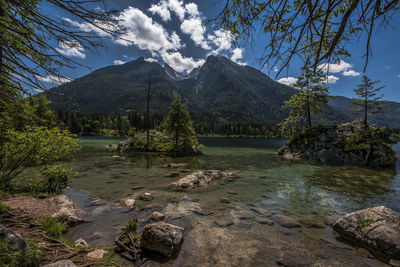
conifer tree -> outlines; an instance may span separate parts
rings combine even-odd
[[[382,86],[375,88],[375,86],[381,81],[373,81],[364,74],[362,81],[362,83],[355,88],[354,91],[358,98],[353,98],[353,105],[360,107],[357,109],[352,109],[351,112],[355,114],[364,114],[364,126],[366,130],[368,127],[368,115],[371,115],[384,112],[382,104],[382,99],[383,95],[378,95],[379,91],[386,86]]]
[[[314,115],[322,112],[322,106],[328,102],[329,95],[328,94],[328,89],[326,85],[326,77],[323,75],[321,70],[317,70],[314,72],[309,66],[307,61],[302,69],[302,73],[293,87],[300,89],[298,93],[294,95],[284,104],[283,109],[290,109],[290,116],[284,120],[280,125],[284,128],[295,125],[299,125],[303,119],[305,120],[308,127],[312,127],[312,115]]]
[[[183,143],[188,143],[192,144],[197,143],[196,136],[189,113],[185,105],[181,102],[179,98],[176,98],[171,104],[169,109],[169,113],[164,123],[164,128],[166,132],[170,135],[174,137],[175,141],[175,150],[177,150],[179,145],[179,138],[183,139]]]

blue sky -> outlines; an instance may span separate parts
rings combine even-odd
[[[265,44],[265,40],[262,35],[257,35],[253,42],[242,43],[240,47],[235,47],[230,39],[229,33],[222,29],[211,20],[216,17],[223,7],[224,1],[216,0],[189,1],[181,0],[135,0],[108,0],[105,7],[120,10],[119,17],[128,31],[125,37],[133,42],[128,42],[114,39],[102,33],[97,33],[102,39],[104,46],[93,52],[77,47],[71,48],[59,43],[53,43],[62,53],[83,64],[88,67],[78,67],[73,70],[67,69],[62,70],[63,75],[72,79],[76,79],[98,68],[130,61],[142,56],[151,61],[157,61],[162,65],[166,62],[179,72],[190,72],[190,70],[203,64],[208,55],[212,54],[225,56],[241,64],[245,64],[258,68],[257,58],[261,55]],[[400,54],[399,50],[400,42],[400,15],[392,19],[392,27],[375,32],[372,43],[373,55],[368,66],[366,73],[372,80],[381,80],[386,87],[382,90],[387,100],[400,102]],[[357,39],[355,42],[348,46],[348,50],[353,55],[337,65],[331,65],[328,82],[331,95],[353,96],[353,88],[360,83],[364,61],[365,45],[364,38]],[[61,19],[68,19],[72,27],[78,27],[83,30],[94,31],[88,25],[49,6],[42,6],[48,13]],[[299,75],[301,64],[294,61],[287,70],[283,71],[275,80],[289,84]],[[274,65],[260,70],[275,78]]]

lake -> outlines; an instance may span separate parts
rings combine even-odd
[[[381,262],[375,259],[364,249],[355,247],[341,240],[323,221],[326,216],[346,213],[379,205],[385,205],[400,213],[400,185],[399,162],[396,170],[381,170],[351,166],[321,166],[308,163],[283,161],[277,157],[276,151],[286,141],[282,140],[252,139],[200,138],[205,156],[174,158],[163,156],[139,155],[128,157],[115,157],[116,153],[104,149],[105,144],[117,143],[122,139],[94,137],[80,138],[84,147],[76,160],[70,163],[79,173],[65,193],[73,198],[77,206],[85,211],[87,219],[91,221],[75,228],[67,236],[73,240],[82,237],[91,244],[105,246],[112,245],[115,237],[126,222],[132,217],[139,219],[143,228],[152,213],[158,211],[169,215],[166,221],[185,228],[184,242],[177,258],[162,264],[176,266],[277,266],[276,260],[283,256],[286,260],[301,261],[317,266],[386,266]],[[181,178],[195,170],[216,169],[240,174],[239,178],[216,182],[207,187],[183,192],[176,192],[168,189],[168,185],[180,178],[166,178],[168,174],[179,171]],[[313,220],[319,227],[284,228],[277,224],[267,224],[277,213],[299,220]],[[144,192],[150,192],[155,198],[150,202],[137,200],[135,211],[130,211],[118,205],[122,199],[137,196]],[[220,227],[214,222],[220,218],[232,219],[234,224],[227,227]],[[89,204],[94,198],[100,198],[105,202],[98,204]],[[163,167],[166,163],[176,163],[177,169]],[[252,215],[241,219],[243,211]],[[396,144],[395,151],[400,153],[400,145]]]

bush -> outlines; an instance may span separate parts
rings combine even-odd
[[[11,251],[8,247],[8,241],[5,239],[0,239],[0,260],[1,266],[8,267],[12,267],[16,266],[21,267],[35,267],[40,265],[39,263],[41,258],[43,254],[43,250],[36,241],[30,240],[27,241],[30,249],[25,252],[19,250],[17,251]]]
[[[42,127],[37,127],[35,128],[28,129],[24,132],[11,130],[7,130],[6,135],[7,137],[0,147],[0,186],[7,187],[14,178],[15,178],[27,168],[32,167],[41,166],[45,164],[53,164],[59,161],[71,159],[74,154],[81,148],[77,140],[72,138],[70,133],[57,128],[49,129]]]
[[[0,201],[0,214],[5,212],[8,211],[9,207],[7,205]]]
[[[47,217],[49,218],[39,220],[39,222],[42,226],[42,227],[46,234],[47,234],[55,238],[61,238],[67,230],[66,226],[58,219],[51,217]]]
[[[76,172],[72,171],[74,170],[70,168],[65,168],[59,165],[54,165],[52,166],[47,166],[42,170],[41,174],[43,181],[43,191],[49,193],[61,193],[63,189],[67,187],[69,182],[72,177],[76,175]]]

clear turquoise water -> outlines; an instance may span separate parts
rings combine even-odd
[[[143,225],[154,210],[166,213],[173,214],[167,221],[185,228],[185,238],[181,251],[177,258],[164,264],[178,266],[276,266],[276,258],[285,251],[291,251],[317,266],[380,266],[384,264],[374,259],[368,258],[365,252],[338,239],[328,226],[321,229],[303,227],[296,229],[283,228],[276,224],[272,226],[258,223],[256,219],[260,217],[270,218],[275,214],[284,214],[294,219],[307,218],[324,225],[324,216],[340,214],[378,205],[386,205],[395,210],[400,212],[400,176],[398,171],[370,169],[351,166],[323,166],[306,163],[282,161],[276,155],[277,148],[285,142],[281,140],[206,138],[201,140],[205,155],[193,157],[173,158],[162,156],[139,155],[128,157],[112,157],[116,154],[103,148],[111,142],[118,143],[118,139],[82,138],[83,150],[75,161],[70,164],[80,173],[66,193],[73,197],[77,205],[84,210],[93,222],[81,225],[68,235],[73,239],[83,236],[92,244],[101,245],[111,245],[120,228],[133,216],[140,219]],[[221,181],[204,188],[183,192],[175,192],[168,189],[168,184],[178,179],[164,177],[172,172],[181,170],[180,177],[198,169],[216,169],[238,173],[240,178],[233,180]],[[150,202],[138,201],[135,211],[129,211],[119,205],[122,199],[136,196],[144,192],[151,192],[155,198],[151,203],[157,203],[156,208],[140,211]],[[222,216],[233,219],[234,225],[224,228],[218,227],[214,221]],[[248,220],[239,220],[237,213],[243,210],[251,212],[257,218]],[[96,206],[87,205],[91,200],[98,197],[104,200],[104,205]],[[212,214],[206,216],[193,212],[199,205]],[[176,163],[179,167],[175,169],[161,167],[167,163]],[[222,203],[221,198],[228,199],[230,203]],[[143,189],[133,190],[138,186],[143,186]],[[396,144],[395,149],[399,152],[400,146]]]

